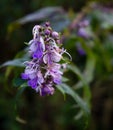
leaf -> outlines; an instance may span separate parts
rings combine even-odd
[[[69,79],[65,77],[62,77],[62,82],[66,82],[70,80]]]
[[[16,78],[13,80],[13,84],[15,87],[19,87],[25,83],[25,80],[24,80],[20,78]]]
[[[93,12],[93,14],[100,22],[100,26],[105,29],[109,29],[109,28],[113,27],[113,18],[112,11],[110,12],[109,10],[109,13],[106,11],[103,12],[103,10],[101,11],[102,10],[97,10]]]
[[[70,22],[69,18],[68,18],[67,14],[63,13],[64,14],[60,14],[54,15],[56,16],[50,19],[49,20],[53,29],[56,31],[58,31],[58,32],[63,30],[69,26]]]
[[[94,77],[94,72],[96,64],[96,57],[92,55],[89,55],[87,59],[87,60],[84,72],[83,73],[84,79],[86,80],[87,84],[90,84]],[[84,89],[84,99],[88,101],[87,102],[89,105],[90,106],[91,93],[90,88],[91,87],[86,87],[82,88]]]
[[[84,78],[79,69],[76,65],[71,64],[69,65],[68,66],[69,71],[70,70],[77,75],[80,80],[82,81],[82,85],[87,86],[85,87],[89,87],[87,83]]]
[[[87,59],[86,66],[83,74],[85,79],[87,80],[85,81],[89,84],[93,79],[94,72],[96,63],[96,57],[92,56],[89,56]]]
[[[96,57],[92,50],[91,51],[91,47],[88,46],[83,39],[79,38],[78,41],[79,39],[81,43],[83,48],[87,54],[87,59],[84,71],[82,75],[83,75],[83,77],[87,83],[88,85],[93,79],[93,74],[95,69],[96,63]],[[82,86],[80,82],[79,82],[77,86],[75,87],[78,88],[81,86]]]
[[[27,59],[19,58],[17,59],[11,60],[6,62],[1,65],[0,64],[0,69],[1,67],[10,66],[23,67],[24,67],[23,61],[24,63],[26,60]]]
[[[65,93],[71,96],[72,98],[73,96],[73,98],[81,108],[85,113],[87,115],[91,114],[90,113],[90,111],[86,103],[85,104],[85,100],[84,102],[77,93],[67,85],[63,83],[63,85],[62,83],[59,87],[58,85],[56,86],[64,95]]]
[[[83,115],[83,111],[80,110],[77,114],[78,115],[75,115],[74,119],[77,120],[79,120]]]
[[[21,84],[19,88],[18,87],[18,91],[15,98],[15,102],[19,99],[20,95],[24,92],[25,88],[28,87],[27,83],[26,82],[22,84]]]
[[[11,72],[12,72],[13,68],[12,66],[8,66],[6,69],[5,75],[6,79],[7,79]],[[0,66],[0,68],[1,68],[1,67]]]
[[[78,83],[73,86],[73,88],[79,88],[83,87],[84,91],[83,90],[84,94],[84,97],[83,97],[85,101],[86,101],[89,108],[90,108],[90,103],[91,95],[90,88],[86,79],[88,78],[86,76],[89,76],[87,75],[85,76],[85,75],[82,75],[78,68],[74,65],[70,65],[69,68],[69,69],[77,75],[80,80]]]
[[[19,19],[11,23],[8,27],[8,34],[11,34],[14,30],[18,28],[22,25],[32,22],[36,22],[40,21],[41,22],[50,21],[52,28],[56,30],[56,31],[60,31],[62,30],[70,24],[70,21],[67,15],[63,9],[62,7],[45,7],[47,8],[43,8],[37,11],[36,11],[33,13],[27,15],[22,18]]]
[[[28,87],[28,85],[26,81],[25,83],[21,84],[19,88],[20,89],[21,88]]]
[[[53,14],[63,14],[64,12],[64,10],[60,7],[45,7],[47,8],[43,8],[39,10],[34,12],[34,13],[29,14],[26,16],[24,16],[24,17],[17,20],[16,19],[16,23],[22,24],[22,25],[30,22],[39,21],[45,20],[45,19],[54,17],[55,15]]]
[[[98,50],[99,53],[100,51],[100,55],[96,57],[98,57],[98,59],[99,61],[101,57],[101,59],[107,70],[107,71],[111,71],[112,70],[112,66],[110,62],[110,57],[106,49],[107,48],[103,48],[105,47],[101,44],[101,41],[97,38],[95,38],[95,46]]]
[[[23,93],[26,87],[28,86],[26,83],[23,84],[18,88],[18,91],[15,98],[15,104],[17,101],[19,99],[20,95]],[[16,105],[16,104],[15,105]]]
[[[24,42],[24,44],[29,45],[29,42]]]
[[[25,124],[27,123],[27,121],[23,119],[18,116],[16,117],[16,121],[20,123]]]

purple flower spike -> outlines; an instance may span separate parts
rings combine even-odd
[[[63,48],[59,48],[61,47],[61,43],[59,46],[59,44],[61,40],[58,32],[52,30],[49,23],[47,21],[43,27],[39,25],[34,26],[33,31],[32,29],[33,35],[33,39],[31,40],[30,41],[28,45],[29,45],[29,52],[31,57],[31,61],[28,61],[24,62],[24,63],[26,67],[24,73],[21,74],[22,79],[26,80],[29,86],[37,92],[39,92],[41,96],[49,95],[53,95],[54,93],[54,86],[62,83],[62,78],[63,72],[61,71],[61,67],[63,70],[63,68],[64,62],[63,64],[59,63],[62,58],[63,60],[63,54],[65,53],[69,55],[67,56],[71,56]],[[65,69],[66,69],[66,65],[64,68]]]

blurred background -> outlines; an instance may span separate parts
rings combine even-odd
[[[113,130],[113,1],[101,0],[61,0],[53,1],[47,0],[41,1],[43,0],[0,0],[0,17],[1,15],[0,24],[0,57],[1,55],[0,62],[1,66],[0,67],[0,130],[70,130]],[[24,59],[26,59],[25,50],[26,46],[23,42],[29,42],[32,38],[32,33],[31,31],[34,25],[38,24],[42,24],[46,21],[49,21],[53,29],[59,32],[61,32],[63,45],[72,56],[72,62],[69,66],[69,70],[66,70],[65,75],[64,73],[65,79],[64,80],[65,84],[69,86],[77,96],[74,98],[68,91],[64,98],[61,92],[57,88],[54,96],[41,97],[30,88],[23,87],[19,89],[19,86],[21,86],[21,82],[20,75],[23,71],[25,69],[21,66]],[[87,108],[90,114],[84,111],[86,110],[83,103],[86,103]]]

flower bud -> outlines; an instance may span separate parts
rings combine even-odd
[[[58,32],[54,31],[52,33],[52,37],[56,39],[60,38],[59,37],[59,36]]]

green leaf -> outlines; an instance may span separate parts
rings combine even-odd
[[[22,25],[30,22],[39,21],[45,20],[49,18],[50,17],[54,16],[54,14],[63,14],[64,12],[64,10],[60,7],[46,7],[44,8],[43,8],[39,10],[25,16],[15,21],[17,23],[18,23]]]
[[[29,45],[29,43],[28,42],[24,42],[24,44]]]
[[[19,87],[15,98],[15,102],[17,102],[17,101],[21,95],[24,91],[27,86],[28,86],[27,83],[22,84],[20,87]]]
[[[69,79],[65,77],[62,77],[62,82],[66,82],[70,80]]]
[[[69,71],[70,70],[77,75],[80,80],[82,81],[82,85],[87,86],[85,87],[89,87],[87,83],[84,78],[79,69],[76,65],[71,64],[69,65],[68,66]]]
[[[56,88],[63,94],[64,98],[65,101],[66,98],[66,94],[65,96],[66,93],[62,87],[58,85],[55,85]]]
[[[84,91],[83,90],[84,94],[84,98],[83,96],[84,99],[87,103],[88,107],[90,107],[90,101],[91,97],[90,86],[89,86],[87,81],[91,79],[86,79],[88,78],[86,77],[90,75],[86,75],[86,76],[82,74],[77,66],[71,64],[71,66],[70,64],[68,68],[77,75],[80,80],[78,83],[73,86],[73,88],[79,88],[83,87]],[[88,74],[90,74],[89,72]],[[89,65],[89,64],[88,63],[88,65]]]
[[[16,117],[16,121],[22,124],[26,124],[27,122],[27,121],[23,119],[18,116]]]
[[[81,38],[77,38],[80,42],[81,43],[83,48],[87,54],[87,58],[85,68],[83,74],[79,75],[83,77],[80,78],[85,80],[84,81],[88,84],[93,80],[94,72],[96,65],[96,56],[94,52],[93,54],[92,47],[88,46],[88,43],[90,45],[91,44],[90,41],[86,44],[86,42]],[[76,87],[77,88],[78,86],[78,88],[82,86],[82,83],[79,82]]]
[[[19,28],[21,26],[28,23],[42,21],[40,22],[46,21],[50,21],[52,28],[57,31],[61,31],[65,28],[70,24],[70,21],[67,14],[62,7],[57,7],[57,6],[55,7],[46,7],[38,10],[23,17],[19,19],[18,19],[10,24],[8,27],[8,33],[10,34],[15,30]]]
[[[86,64],[83,74],[85,81],[86,79],[87,84],[90,84],[94,77],[94,72],[96,65],[96,58],[93,54],[91,55],[92,54],[88,55],[87,62],[86,60]],[[89,105],[90,106],[91,93],[90,88],[91,87],[84,87],[84,97],[87,101],[87,102]]]
[[[20,85],[19,89],[22,88],[28,87],[28,85],[26,81],[25,83],[24,83]]]
[[[13,80],[13,84],[15,87],[19,87],[25,83],[25,80],[23,80],[20,78],[16,78]]]
[[[17,59],[11,60],[6,62],[1,65],[0,64],[0,68],[7,66],[13,66],[20,67],[24,67],[23,61],[24,63],[26,60],[27,59],[19,58]]]
[[[16,102],[20,96],[24,91],[27,86],[28,88],[28,85],[26,81],[25,83],[21,84],[19,88],[18,89],[15,99]]]
[[[100,10],[95,10],[93,13],[100,22],[100,27],[104,29],[108,29],[112,27],[113,27],[113,21],[112,23],[113,19],[112,10],[111,12],[109,11],[110,12],[104,11],[104,12]]]
[[[71,96],[81,108],[85,113],[87,115],[91,114],[90,113],[90,111],[85,101],[83,101],[77,93],[67,85],[63,83],[63,85],[62,83],[59,87],[58,85],[56,86],[63,94],[67,94]]]
[[[83,115],[83,111],[80,110],[77,114],[78,115],[75,115],[74,119],[77,120],[79,120]]]
[[[100,55],[97,56],[98,60],[100,60],[101,58],[101,60],[105,66],[107,70],[107,71],[111,71],[112,70],[112,66],[110,62],[110,57],[106,49],[107,48],[103,48],[105,47],[101,44],[101,41],[97,38],[95,38],[95,46],[98,51],[99,53],[100,51]]]

